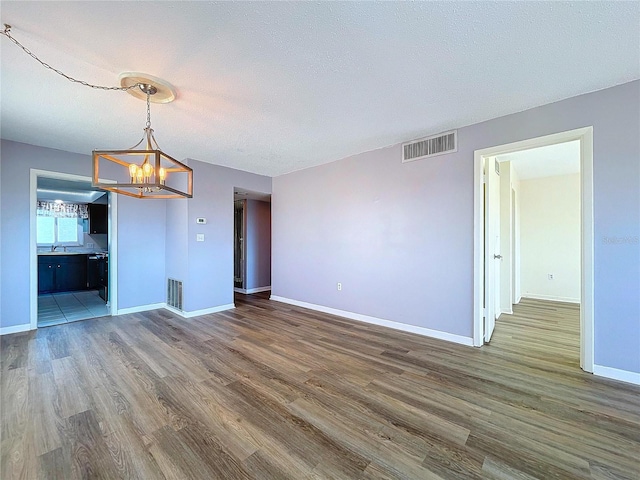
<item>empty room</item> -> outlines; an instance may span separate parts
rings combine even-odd
[[[640,2],[410,2],[0,1],[0,479],[36,479],[636,479],[640,473]]]

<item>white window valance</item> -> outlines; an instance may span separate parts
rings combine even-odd
[[[37,216],[46,216],[60,218],[77,218],[88,219],[88,204],[59,203],[44,201],[37,201]]]

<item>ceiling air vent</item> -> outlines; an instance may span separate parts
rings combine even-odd
[[[402,162],[404,163],[457,151],[457,131],[451,131],[418,140],[403,144],[403,155]]]

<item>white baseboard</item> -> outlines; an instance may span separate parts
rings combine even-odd
[[[267,291],[271,291],[271,286],[267,286],[263,287],[259,287],[245,290],[247,291],[245,292],[248,294],[258,293]]]
[[[30,322],[26,324],[17,325],[5,327],[0,327],[0,336],[5,335],[16,333],[19,333],[31,330]]]
[[[223,311],[229,310],[235,308],[235,304],[231,303],[231,304],[222,305],[205,309],[198,310],[194,311],[181,311],[170,306],[163,304],[163,308],[164,308],[184,318],[189,318],[208,314],[217,313]]]
[[[234,288],[234,292],[245,294],[250,294],[263,292],[271,290],[271,286],[267,286],[263,287],[260,287],[248,289]]]
[[[604,377],[615,380],[626,382],[637,385],[640,385],[640,373],[632,372],[624,370],[608,367],[596,365],[593,365],[593,374],[599,376]]]
[[[127,314],[136,313],[163,308],[165,305],[165,303],[158,303],[154,304],[150,304],[133,307],[121,309],[119,309],[115,315],[123,315]]]
[[[578,299],[571,297],[561,297],[548,295],[527,293],[520,298],[523,298],[552,301],[570,303],[581,304],[579,297]]]
[[[269,299],[276,301],[335,315],[362,322],[378,325],[430,337],[448,341],[469,346],[473,346],[473,338],[458,335],[417,326],[386,320],[375,317],[360,314],[309,303],[272,295]]]

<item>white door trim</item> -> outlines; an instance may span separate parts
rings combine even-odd
[[[484,263],[484,236],[483,232],[484,218],[484,207],[482,169],[482,157],[499,155],[532,148],[579,140],[581,145],[580,173],[581,189],[581,277],[580,342],[580,364],[582,369],[588,372],[593,372],[594,358],[594,292],[593,285],[594,273],[593,182],[593,126],[578,129],[474,151],[474,314],[474,331],[473,336],[474,346],[482,347],[483,341]]]
[[[37,306],[38,292],[38,268],[36,226],[37,192],[37,177],[44,177],[75,181],[93,181],[90,177],[31,168],[30,173],[30,213],[29,217],[30,225],[29,255],[30,261],[30,330],[37,329],[37,316],[38,310]],[[110,254],[109,273],[110,305],[112,316],[117,310],[117,237],[117,195],[109,195],[109,250]],[[116,182],[106,179],[100,179],[101,182],[110,183]]]

